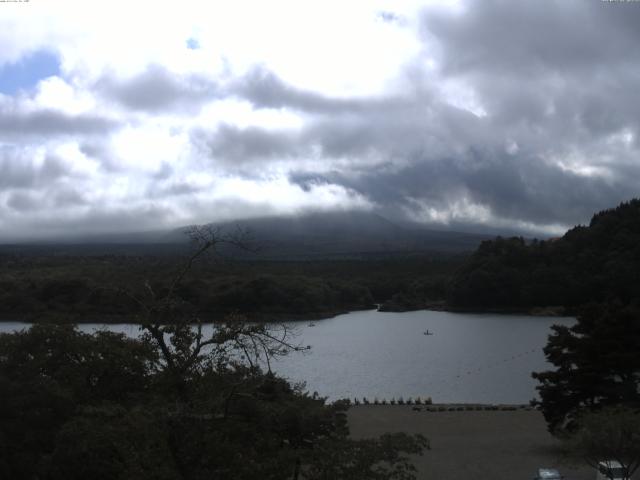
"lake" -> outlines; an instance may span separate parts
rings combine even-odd
[[[398,313],[372,311],[353,312],[325,320],[290,322],[297,329],[297,343],[313,347],[309,352],[292,354],[273,363],[273,370],[294,381],[306,381],[308,390],[333,399],[362,397],[383,399],[417,397],[431,397],[436,403],[526,403],[537,395],[531,373],[549,368],[542,351],[552,324],[572,325],[576,320],[569,318],[421,311]],[[105,327],[131,335],[138,335],[138,325],[118,324]],[[29,326],[19,322],[0,322],[0,331],[11,331]],[[95,324],[82,324],[81,330],[91,332],[104,326]],[[423,335],[427,330],[434,335]]]

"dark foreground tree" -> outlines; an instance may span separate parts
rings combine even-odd
[[[116,478],[217,479],[293,478],[297,471],[300,478],[412,479],[413,468],[405,454],[419,454],[425,445],[425,439],[400,434],[375,440],[349,440],[345,416],[346,403],[327,405],[324,399],[304,394],[302,389],[254,366],[206,355],[198,361],[183,383],[167,382],[165,367],[158,352],[145,340],[128,339],[121,335],[101,332],[89,336],[72,327],[38,325],[26,331],[0,336],[0,478],[23,479],[111,479]]]
[[[603,466],[602,462],[616,462],[621,465],[622,475],[616,475],[617,478],[630,478],[640,465],[640,411],[622,407],[608,407],[596,412],[586,413],[577,420],[578,425],[575,432],[565,438],[565,443],[571,453],[582,458],[595,469],[599,469]]]
[[[78,416],[83,409],[103,405],[117,405],[126,410],[140,403],[145,403],[153,389],[152,369],[157,362],[157,354],[148,344],[109,332],[98,332],[92,335],[82,333],[70,325],[35,325],[27,331],[0,335],[0,478],[47,478],[51,455],[59,441],[57,437],[63,426]]]
[[[533,373],[533,377],[541,383],[537,388],[541,400],[533,402],[541,408],[552,434],[575,428],[577,417],[587,411],[595,411],[610,405],[640,408],[640,312],[637,308],[615,305],[594,305],[584,309],[573,327],[555,325],[544,350],[547,360],[555,366],[556,370]]]
[[[105,331],[87,335],[70,326],[37,325],[26,331],[0,336],[0,478],[23,479],[233,479],[414,479],[408,454],[420,454],[427,443],[423,436],[387,435],[375,440],[351,440],[348,435],[344,401],[328,405],[324,399],[304,393],[302,386],[293,385],[271,373],[269,358],[303,348],[295,345],[288,329],[251,324],[236,315],[224,323],[204,327],[190,306],[174,294],[194,260],[227,240],[208,230],[194,253],[166,290],[158,291],[148,284],[146,298],[131,294],[140,305],[142,335],[138,340]]]

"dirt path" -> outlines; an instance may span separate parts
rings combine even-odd
[[[558,450],[556,440],[548,434],[544,420],[540,412],[534,410],[500,411],[451,411],[438,412],[414,411],[411,406],[389,406],[366,405],[352,407],[347,414],[353,438],[365,438],[391,432],[421,433],[431,440],[431,449],[421,457],[416,457],[415,464],[418,469],[418,479],[447,480],[532,480],[539,467],[558,468],[567,480],[595,480],[595,472],[587,466],[570,464]]]

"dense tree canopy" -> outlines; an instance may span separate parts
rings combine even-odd
[[[305,472],[304,478],[412,479],[413,468],[404,453],[421,453],[425,439],[403,435],[390,435],[377,440],[355,441],[349,439],[344,412],[347,405],[339,402],[328,406],[324,399],[303,393],[302,386],[294,386],[270,373],[224,358],[218,354],[199,357],[179,388],[161,360],[161,354],[151,342],[108,332],[82,333],[72,326],[35,325],[28,331],[0,335],[0,477],[16,479],[87,479],[147,478],[186,479],[215,478],[223,479],[292,478],[296,470]]]
[[[448,301],[455,306],[465,307],[525,309],[537,306],[562,306],[573,309],[590,302],[617,301],[628,303],[637,300],[640,289],[640,198],[594,215],[588,227],[579,226],[569,230],[562,238],[527,242],[522,238],[498,238],[492,241],[485,241],[458,271],[452,280]]]
[[[195,307],[204,319],[220,319],[235,311],[241,311],[257,320],[271,320],[311,318],[334,315],[342,312],[372,308],[375,303],[385,303],[396,294],[408,299],[409,307],[420,308],[434,300],[445,300],[446,286],[453,271],[460,265],[461,259],[455,256],[426,256],[377,258],[364,260],[268,261],[204,262],[196,264],[175,294]],[[38,256],[5,254],[0,252],[0,316],[12,319],[31,319],[36,321],[81,322],[122,322],[139,311],[138,305],[122,293],[122,288],[141,296],[146,279],[158,293],[169,287],[168,280],[185,258],[178,255],[155,256],[93,255]]]
[[[614,305],[593,305],[584,309],[573,327],[555,325],[544,350],[547,360],[557,369],[532,374],[541,384],[537,387],[540,397],[539,405],[552,432],[558,432],[575,427],[577,418],[586,411],[597,410],[603,407],[613,405],[640,408],[640,312],[637,308]]]

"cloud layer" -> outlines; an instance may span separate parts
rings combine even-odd
[[[552,235],[588,219],[593,212],[638,195],[640,98],[635,92],[640,81],[640,4],[631,2],[466,0],[451,2],[375,2],[347,8],[331,2],[305,10],[296,2],[278,2],[249,16],[250,2],[228,10],[196,3],[185,9],[141,2],[114,31],[118,17],[112,9],[95,12],[79,3],[73,11],[32,4],[9,5],[0,25],[0,38],[8,44],[0,55],[0,72],[11,72],[23,61],[17,87],[0,95],[0,235],[3,239],[47,237],[60,234],[161,228],[190,223],[317,209],[370,209],[394,218],[460,229],[496,228]],[[60,59],[59,71],[29,70],[28,59],[44,54]]]

